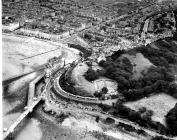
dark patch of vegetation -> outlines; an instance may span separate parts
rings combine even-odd
[[[76,95],[77,93],[75,88],[74,87],[73,83],[71,82],[69,81],[71,80],[66,80],[65,78],[65,74],[64,74],[60,77],[60,81],[59,82],[62,89],[66,91]]]
[[[177,131],[174,130],[177,130],[177,102],[175,106],[175,107],[170,110],[167,114],[166,117],[166,121],[168,128],[172,131],[174,131],[175,135],[177,135]]]
[[[134,132],[140,135],[146,136],[146,132],[145,131],[141,129],[137,129],[134,127],[130,125],[124,123],[118,122],[120,123],[115,126],[118,128],[123,129],[130,132]]]
[[[84,36],[85,39],[91,40],[93,37],[91,34],[85,33]]]
[[[163,92],[167,93],[174,97],[177,97],[177,85],[173,82],[175,78],[174,77],[175,71],[176,73],[177,57],[177,47],[175,46],[170,45],[166,43],[161,40],[160,40],[156,42],[156,44],[159,49],[153,48],[149,45],[146,47],[139,47],[125,53],[133,53],[140,52],[155,65],[148,69],[147,73],[137,80],[133,79],[132,76],[132,71],[133,67],[128,58],[123,57],[125,58],[119,57],[124,53],[122,52],[117,52],[110,57],[105,61],[102,61],[98,64],[101,66],[105,69],[105,73],[104,76],[114,80],[118,82],[118,91],[123,94],[127,102],[128,101],[132,101],[137,100],[150,95],[151,94]]]
[[[114,60],[121,56],[121,55],[125,53],[125,50],[119,50],[117,51],[111,55],[111,59]]]
[[[109,105],[104,104],[103,106],[103,104],[99,104],[99,107],[102,108],[103,111],[105,112],[109,111],[112,107]]]
[[[95,121],[98,123],[100,121],[100,117],[98,116],[97,115]]]
[[[123,102],[130,101],[134,101],[155,94],[163,92],[168,94],[176,98],[177,98],[177,85],[174,81],[175,79],[174,75],[176,74],[177,56],[177,47],[169,44],[159,39],[155,44],[159,48],[157,49],[150,46],[150,45],[142,47],[136,48],[130,51],[125,52],[129,54],[141,53],[155,65],[148,69],[146,74],[141,73],[144,76],[136,80],[132,78],[132,74],[133,66],[127,58],[122,57],[123,52],[116,53],[110,57],[107,58],[106,61],[102,61],[98,64],[105,69],[105,74],[104,76],[114,80],[118,82],[118,92],[122,94],[124,98]],[[156,130],[158,133],[171,136],[177,134],[173,131],[177,128],[173,126],[171,127],[174,129],[170,129],[170,125],[176,125],[174,122],[176,118],[174,116],[176,115],[174,109],[168,113],[167,122],[169,126],[168,128],[158,122],[153,121],[151,118],[153,112],[142,107],[139,111],[132,110],[126,107],[120,101],[111,108],[103,105],[101,106],[104,111],[110,111],[114,115],[122,117],[130,120],[137,123],[142,126],[152,129]],[[167,39],[170,41],[170,38]]]
[[[94,93],[94,96],[99,98],[100,100],[104,100],[105,99],[105,95],[108,91],[109,90],[105,87],[104,86],[100,92],[95,91],[97,92]]]
[[[126,89],[130,87],[129,82],[130,79],[132,74],[133,67],[128,59],[129,58],[124,58],[120,59],[118,58],[114,60],[108,58],[107,61],[102,61],[98,64],[101,66],[105,69],[105,74],[103,75],[118,82],[119,86],[119,90],[122,91],[124,89]]]
[[[167,128],[163,125],[158,122],[153,121],[151,118],[152,114],[150,113],[144,113],[146,114],[139,112],[138,112],[129,108],[128,108],[125,106],[119,103],[117,103],[114,107],[113,115],[128,119],[144,127],[145,127],[155,130],[159,133],[165,135],[172,136],[170,135],[175,135],[173,131],[169,131],[171,130]]]
[[[65,77],[65,73],[60,77],[59,81],[61,88],[65,91],[71,93],[75,95],[79,95],[89,97],[94,97],[90,94],[85,93],[87,92],[79,92],[74,86],[76,85],[69,79],[71,78],[67,78]]]
[[[175,16],[175,20],[177,21],[177,9],[173,11]],[[174,39],[177,40],[177,31],[176,31],[173,36]],[[176,30],[177,28],[177,23],[176,25]]]
[[[57,120],[57,122],[62,123],[67,117],[68,119],[68,114],[66,114],[62,112],[62,113],[55,115],[55,116]]]
[[[175,24],[176,23],[172,21],[174,20],[170,20],[173,18],[173,15],[170,11],[169,13],[165,13],[161,15],[161,16],[156,18],[154,21],[154,33],[159,34],[157,33],[161,33],[165,30],[163,29],[168,29],[172,30],[172,28]],[[169,16],[171,17],[168,17]]]
[[[85,58],[89,57],[92,53],[92,51],[87,49],[86,49],[80,45],[72,44],[68,44],[69,47],[77,49],[83,53],[83,57]]]
[[[97,139],[102,140],[118,140],[114,138],[103,133],[96,131],[94,131],[90,133]]]
[[[93,81],[99,78],[99,77],[104,75],[105,73],[105,71],[103,70],[98,70],[100,69],[94,70],[92,68],[92,62],[86,62],[86,63],[89,67],[89,68],[85,74],[84,75],[85,79],[86,79],[91,82],[92,81]]]
[[[85,78],[89,81],[93,81],[97,79],[98,79],[99,75],[98,73],[91,68],[89,68],[87,72],[84,74]]]
[[[173,140],[171,139],[165,138],[161,136],[156,136],[151,139],[152,140]]]
[[[171,46],[167,44],[161,40],[160,40],[155,43],[156,47],[157,45],[159,49],[152,48],[150,45],[148,45],[145,47],[141,47],[137,48],[137,51],[142,53],[145,57],[149,59],[153,64],[157,66],[161,66],[167,68],[171,65],[169,64],[173,65],[177,63],[177,55],[176,57],[177,50],[176,46]]]
[[[105,122],[109,124],[114,124],[115,122],[115,120],[109,117],[107,118],[106,118]]]

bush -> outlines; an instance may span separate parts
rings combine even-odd
[[[113,114],[114,115],[119,115],[119,117],[125,118],[137,123],[141,126],[156,130],[159,133],[165,135],[174,135],[173,131],[169,131],[171,130],[167,128],[158,122],[152,121],[151,118],[152,113],[151,111],[147,111],[146,113],[141,114],[141,113],[126,107],[126,106],[123,105],[119,103],[118,103],[114,106],[113,111],[114,109]]]
[[[139,108],[139,111],[137,112],[142,113],[146,112],[146,108],[144,107]]]
[[[89,81],[93,81],[99,78],[99,73],[95,71],[91,68],[89,68],[87,72],[84,74],[85,78]]]

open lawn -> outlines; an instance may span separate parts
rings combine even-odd
[[[154,95],[150,97],[141,99],[141,100],[136,101],[132,102],[129,102],[125,103],[126,106],[134,110],[138,111],[138,109],[142,107],[146,107],[148,110],[152,110],[153,112],[152,120],[159,122],[165,125],[165,116],[168,112],[168,111],[174,107],[177,102],[177,99],[174,98],[170,96],[163,93],[162,94]]]
[[[100,90],[104,87],[107,87],[108,90],[112,90],[113,92],[113,90],[117,92],[117,83],[112,80],[109,79],[104,77],[99,77],[101,78],[94,80],[96,81],[89,82],[89,81],[85,79],[84,75],[87,71],[89,68],[86,63],[81,63],[77,65],[73,70],[71,76],[72,82],[75,83],[75,87],[79,94],[85,96],[92,95],[97,91],[102,91]],[[98,69],[98,66],[97,67]]]
[[[123,57],[127,57],[130,61],[133,66],[133,78],[136,79],[140,79],[138,78],[142,77],[142,73],[143,73],[145,74],[150,67],[154,65],[140,53],[136,53],[135,55],[125,54],[124,53]]]

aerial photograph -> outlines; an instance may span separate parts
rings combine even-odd
[[[3,140],[177,140],[177,0],[2,0],[1,20],[2,32],[1,40],[2,44],[2,128],[1,132]]]

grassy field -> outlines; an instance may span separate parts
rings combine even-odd
[[[78,93],[79,94],[85,96],[89,95],[93,95],[96,90],[93,84],[93,83],[90,82],[86,80],[84,76],[83,76],[88,69],[88,66],[84,63],[82,63],[78,65],[73,69],[71,76],[72,82],[75,83],[75,87]]]
[[[138,111],[138,109],[142,107],[146,107],[148,110],[152,110],[153,112],[152,120],[159,122],[165,125],[165,116],[171,108],[173,108],[177,102],[177,99],[174,98],[170,96],[163,93],[162,94],[154,95],[150,97],[141,99],[141,100],[136,101],[132,102],[127,102],[125,105],[130,108],[134,110]]]
[[[133,66],[133,77],[131,78],[136,79],[140,79],[138,78],[142,77],[142,74],[145,74],[150,67],[154,65],[146,58],[140,53],[137,53],[133,55],[127,54],[125,54],[122,56],[128,58]]]
[[[73,83],[75,83],[75,87],[79,94],[84,96],[91,95],[93,95],[96,91],[100,92],[103,87],[107,87],[107,89],[111,91],[112,90],[116,91],[117,93],[117,83],[114,82],[114,81],[104,77],[101,77],[91,82],[89,82],[89,81],[85,79],[84,75],[87,71],[89,68],[86,63],[81,63],[75,67],[72,72],[71,77]],[[95,66],[93,67],[98,68],[99,68],[101,67]]]

